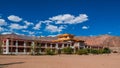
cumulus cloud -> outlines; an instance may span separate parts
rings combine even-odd
[[[29,31],[29,35],[32,35],[36,32],[33,32]]]
[[[22,30],[22,32],[25,32],[29,34],[30,35],[36,34],[35,33],[35,32],[27,30]]]
[[[34,25],[32,22],[24,21],[24,22],[27,26]]]
[[[0,32],[4,31],[4,28],[0,27]]]
[[[33,28],[33,29],[38,30],[41,28],[41,20],[40,22],[36,24]]]
[[[90,27],[86,26],[83,26],[82,29],[88,29]]]
[[[26,29],[28,27],[26,26],[22,26],[18,24],[11,24],[9,27],[12,29]]]
[[[11,32],[4,32],[0,34],[6,35],[4,34],[11,34]]]
[[[51,18],[48,19],[56,23],[57,24],[75,24],[84,22],[88,20],[88,16],[85,14],[79,14],[79,16],[75,16],[70,14],[65,14],[61,15],[55,16]]]
[[[7,23],[4,19],[0,19],[0,26],[6,25]]]
[[[11,15],[9,17],[8,15],[8,20],[15,22],[18,22],[22,21],[22,18],[18,17],[20,16]]]
[[[60,27],[53,25],[47,25],[46,28],[47,31],[52,32],[61,32],[64,28],[65,30],[65,26],[60,26]]]

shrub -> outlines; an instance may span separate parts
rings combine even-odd
[[[73,53],[73,49],[69,47],[65,47],[67,48],[63,48],[62,51],[66,54],[72,54]]]
[[[111,50],[108,48],[104,48],[103,51],[103,53],[107,53],[107,54],[111,53]]]
[[[104,50],[103,49],[99,49],[98,52],[98,54],[103,54],[104,52]]]
[[[79,49],[77,53],[79,55],[88,55],[88,49]]]
[[[91,53],[94,54],[99,54],[99,51],[95,49],[91,49]]]
[[[46,54],[49,55],[55,55],[55,54],[54,50],[53,52],[51,48],[47,48],[46,50]]]
[[[86,51],[87,49],[88,53],[92,53],[91,52],[92,49],[87,48]]]

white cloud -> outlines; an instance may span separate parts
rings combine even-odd
[[[65,26],[60,26],[60,27],[53,25],[47,25],[46,28],[47,31],[52,32],[61,32],[64,28],[65,30]]]
[[[32,35],[36,32],[33,32],[29,31],[29,35]]]
[[[0,32],[4,31],[4,28],[0,27]]]
[[[35,25],[31,22],[25,21],[24,22],[27,26],[31,25]]]
[[[49,35],[46,37],[55,37],[61,34],[57,34],[55,35]]]
[[[22,30],[22,32],[30,32],[27,30]]]
[[[11,15],[9,17],[8,15],[8,20],[15,22],[18,22],[22,21],[22,18],[18,17],[20,16]]]
[[[57,24],[74,24],[81,23],[88,20],[88,16],[85,14],[78,14],[80,15],[75,17],[74,15],[68,14],[65,14],[61,15],[55,16],[51,18],[48,19],[56,23]]]
[[[35,33],[35,32],[27,30],[22,30],[22,32],[25,32],[29,34],[30,35],[36,34]]]
[[[41,28],[41,20],[40,22],[36,24],[33,28],[33,29],[38,30]]]
[[[11,32],[4,32],[0,34],[6,35],[4,34],[11,34]]]
[[[0,19],[0,26],[6,25],[7,23],[4,19]]]
[[[3,27],[0,27],[0,32],[7,31],[9,30]]]
[[[12,29],[26,29],[28,27],[26,26],[22,26],[18,24],[11,24],[9,27]]]
[[[90,27],[86,26],[83,26],[82,29],[88,29]]]

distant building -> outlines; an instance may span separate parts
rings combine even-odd
[[[51,48],[53,50],[57,52],[58,49],[62,49],[66,47],[71,47],[74,51],[75,53],[78,49],[89,48],[103,48],[98,46],[96,47],[97,46],[93,46],[95,47],[87,45],[83,42],[85,42],[84,40],[76,39],[75,40],[74,35],[70,34],[62,34],[56,37],[36,37],[30,36],[18,35],[11,33],[13,34],[0,35],[0,40],[2,44],[3,55],[4,54],[30,54],[31,50],[31,46],[34,45],[36,50],[40,49],[39,48],[39,45],[41,45],[40,53],[41,51],[41,53],[45,53],[45,49],[47,48]]]

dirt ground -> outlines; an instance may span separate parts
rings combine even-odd
[[[116,54],[111,54],[109,55],[81,55],[83,56],[77,55],[64,55],[58,56],[60,55],[50,56],[29,56],[25,55],[27,56],[23,55],[11,56],[6,56],[0,55],[0,68],[120,68],[120,55]]]

